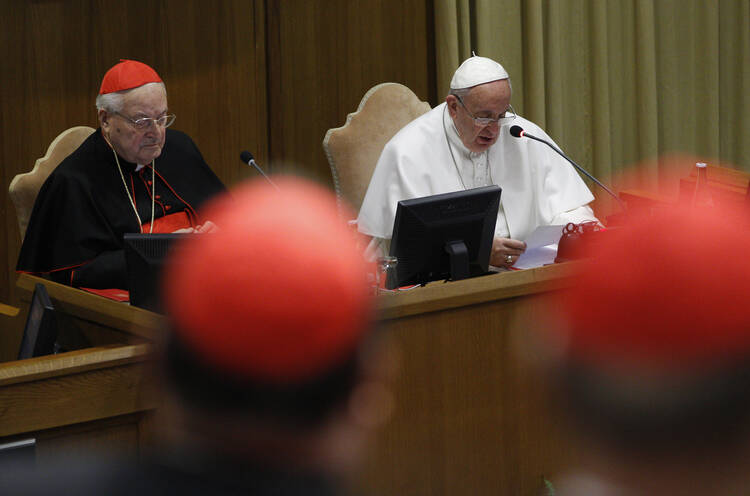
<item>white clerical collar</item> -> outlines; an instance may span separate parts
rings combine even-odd
[[[458,133],[457,129],[448,109],[446,108],[443,114],[444,123],[447,135],[451,145],[458,153],[462,158],[469,159],[475,159],[485,153],[485,152],[476,153],[469,150],[463,143]],[[447,103],[445,103],[445,104],[447,108]]]
[[[141,170],[141,169],[145,167],[143,164],[137,164],[135,170],[137,172]]]

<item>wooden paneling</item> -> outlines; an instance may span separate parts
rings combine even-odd
[[[152,344],[125,345],[134,338],[143,342],[148,335],[157,340],[161,317],[149,312],[51,282],[44,282],[57,310],[58,333],[61,338],[85,323],[98,328],[91,337],[98,336],[108,329],[107,339],[120,338],[120,343],[0,364],[0,441],[5,442],[36,438],[36,458],[39,468],[49,463],[81,455],[91,455],[103,450],[108,455],[133,455],[149,441],[152,416],[148,413],[159,405],[159,397],[155,394],[152,370],[148,362],[152,357]],[[19,280],[21,299],[29,299],[31,288],[39,279],[24,274]]]
[[[377,436],[358,486],[363,494],[465,495],[542,495],[543,477],[552,478],[576,461],[571,438],[561,416],[550,409],[542,373],[537,331],[545,326],[548,291],[568,286],[575,281],[576,264],[564,264],[449,283],[432,283],[425,288],[381,297],[381,315],[388,319],[382,323],[401,354],[401,367],[394,383],[395,411],[392,420]]]
[[[149,441],[150,413],[159,403],[153,392],[144,362],[151,357],[149,345],[102,347],[0,364],[0,397],[3,407],[0,417],[0,441],[4,443],[28,439],[36,439],[36,467],[43,468],[78,456],[89,457],[102,453],[106,456],[135,456]]]
[[[47,291],[56,310],[56,323],[59,331],[57,342],[64,350],[76,350],[93,346],[105,346],[113,344],[133,344],[159,340],[164,326],[164,320],[162,316],[140,308],[134,307],[83,291],[27,274],[21,274],[18,278],[16,290],[23,310],[22,314],[13,319],[0,317],[0,325],[5,325],[0,336],[0,345],[5,346],[0,351],[0,362],[13,360],[17,357],[23,333],[25,320],[36,283],[45,283]]]
[[[0,363],[16,359],[20,348],[26,317],[27,310],[24,306],[23,313],[19,307],[8,307],[20,310],[18,314],[12,316],[12,312],[0,314]]]
[[[434,68],[434,45],[432,31],[432,2],[428,0],[268,0],[268,42],[270,165],[275,172],[301,169],[327,184],[331,183],[330,172],[321,144],[326,130],[343,125],[348,113],[354,112],[366,91],[378,83],[389,81],[399,82],[411,88],[420,99],[435,105]]]
[[[6,260],[7,268],[0,271],[0,301],[18,305],[14,273],[20,242],[14,208],[7,197],[7,186],[16,174],[28,171],[58,133],[75,125],[97,126],[94,102],[103,73],[121,58],[136,58],[154,66],[167,84],[170,107],[178,117],[174,127],[191,135],[214,170],[229,185],[257,174],[238,161],[239,150],[251,149],[262,166],[278,171],[292,170],[281,164],[293,164],[304,173],[330,185],[332,180],[321,145],[326,129],[341,126],[369,88],[386,80],[407,84],[422,99],[436,105],[432,0],[215,0],[132,0],[112,3],[102,0],[0,0],[3,15],[0,19],[0,73],[4,76],[0,106],[0,204],[6,228],[0,230],[0,259]]]
[[[167,85],[170,108],[178,117],[174,127],[186,132],[196,141],[206,160],[225,183],[232,184],[252,173],[237,159],[241,149],[250,148],[262,161],[267,155],[264,2],[243,0],[130,0],[126,2],[110,2],[103,0],[63,0],[31,1],[1,0],[0,41],[3,47],[0,69],[3,79],[0,107],[0,183],[0,206],[5,217],[5,229],[0,230],[0,249],[9,269],[0,272],[0,301],[15,301],[13,272],[20,244],[14,209],[7,196],[7,186],[16,174],[28,171],[59,132],[76,125],[97,126],[94,102],[103,73],[121,58],[134,58],[153,65]]]
[[[404,355],[395,388],[395,413],[392,422],[378,435],[362,481],[366,494],[463,495],[531,495],[542,494],[542,476],[550,478],[569,464],[570,444],[565,437],[565,426],[550,413],[538,370],[531,366],[524,353],[533,353],[528,336],[538,322],[543,302],[538,295],[487,302],[482,304],[402,318],[388,324],[387,328]]]
[[[81,290],[26,274],[20,274],[17,284],[22,302],[30,302],[36,283],[43,283],[57,311],[57,318],[66,317],[70,320],[84,321],[96,326],[105,334],[115,336],[102,336],[100,341],[94,341],[92,345],[108,344],[113,342],[120,343],[129,343],[147,341],[156,341],[161,337],[157,330],[162,328],[165,320],[162,316],[141,308],[131,306]]]
[[[3,407],[0,425],[0,437],[92,421],[154,408],[156,403],[147,385],[142,383],[143,375],[143,362],[149,358],[149,345],[121,346],[115,345],[0,364],[0,397]]]

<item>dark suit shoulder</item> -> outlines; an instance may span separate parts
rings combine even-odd
[[[189,135],[179,130],[167,129],[165,148],[176,148],[182,151],[193,152],[191,151],[197,152],[200,156],[200,153],[195,143]]]
[[[75,150],[60,163],[50,176],[50,178],[56,178],[60,180],[64,178],[69,181],[88,183],[102,173],[107,173],[107,171],[114,162],[114,156],[101,135],[101,131],[97,129]]]

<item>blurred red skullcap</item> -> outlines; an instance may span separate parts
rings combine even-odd
[[[591,362],[618,367],[644,366],[655,369],[679,371],[688,368],[710,367],[727,360],[750,358],[750,230],[730,220],[736,216],[716,208],[704,210],[686,209],[636,221],[605,238],[591,263],[586,265],[572,289],[561,293],[560,305],[567,324],[566,354]]]
[[[104,76],[101,85],[99,94],[101,95],[130,89],[138,87],[148,83],[156,83],[163,82],[154,69],[143,63],[132,60],[120,59],[120,62],[108,70]]]
[[[180,247],[168,269],[165,300],[179,340],[215,371],[230,374],[236,378],[283,384],[312,378],[351,357],[370,322],[373,302],[366,284],[367,265],[356,245],[355,232],[340,218],[335,197],[321,187],[300,179],[277,179],[279,191],[260,181],[246,184],[211,204],[202,216],[219,226],[219,232],[193,237]]]

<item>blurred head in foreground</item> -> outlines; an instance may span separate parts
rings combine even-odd
[[[168,340],[163,367],[171,400],[170,420],[179,436],[200,449],[267,465],[302,470],[334,472],[357,456],[361,439],[380,418],[388,392],[373,364],[374,342],[372,331],[373,302],[366,283],[367,268],[350,227],[340,219],[334,195],[306,181],[290,178],[277,180],[279,191],[260,181],[242,186],[210,206],[208,212],[221,228],[217,233],[195,237],[178,246],[168,268],[165,301],[172,331]]]
[[[747,483],[750,415],[750,232],[731,220],[736,216],[717,209],[664,212],[608,234],[571,289],[564,292],[558,302],[560,329],[550,334],[554,343],[553,370],[560,393],[589,451],[590,470],[619,490],[639,488],[649,494],[687,494],[713,487],[732,486],[739,475]],[[587,494],[580,486],[574,492]]]

